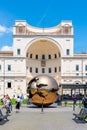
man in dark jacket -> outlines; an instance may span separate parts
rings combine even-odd
[[[87,111],[87,93],[82,100],[82,105],[83,103],[84,109],[86,109]]]

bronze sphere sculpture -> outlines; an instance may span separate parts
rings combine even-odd
[[[57,100],[57,92],[59,88],[57,83],[55,79],[53,77],[43,74],[35,76],[33,79],[32,78],[28,84],[27,92],[29,93],[29,98],[32,103],[36,105],[41,106],[43,103],[43,106],[47,106],[52,104],[53,103]]]

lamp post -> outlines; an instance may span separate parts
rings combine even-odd
[[[84,76],[83,73],[84,75],[83,70],[83,61],[84,61],[82,57],[82,86],[84,84],[83,81]],[[84,85],[84,95],[86,95],[86,87]]]
[[[3,71],[4,83],[4,89],[3,87],[4,91],[4,96],[5,94],[5,59],[4,57],[4,62]]]
[[[43,114],[43,103],[44,99],[42,99],[42,104],[41,111]]]
[[[82,59],[82,86],[83,84],[83,57]]]
[[[82,82],[82,89],[83,87],[83,58],[82,56],[81,65],[81,71],[82,75],[81,73],[82,80],[81,78]],[[79,92],[80,94],[80,89]],[[85,89],[84,92],[85,94]]]

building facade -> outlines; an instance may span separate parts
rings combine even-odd
[[[23,93],[25,96],[28,82],[35,76],[39,74],[47,74],[52,76],[57,81],[59,85],[61,85],[60,89],[60,93],[70,94],[75,92],[78,93],[80,92],[83,93],[86,91],[84,88],[87,83],[87,54],[74,54],[74,33],[73,28],[72,21],[63,21],[57,26],[50,28],[38,28],[30,26],[26,21],[22,20],[16,20],[13,29],[13,50],[11,51],[1,51],[0,54],[0,95],[7,94],[8,94],[12,97],[13,95],[17,95]],[[77,87],[75,87],[76,84]],[[80,90],[79,88],[80,85]]]

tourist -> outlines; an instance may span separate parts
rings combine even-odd
[[[87,109],[87,94],[83,97],[82,102],[83,106],[86,111]]]
[[[3,107],[5,107],[6,101],[6,97],[5,94],[1,100]]]
[[[21,103],[24,101],[24,97],[22,93],[20,97]]]
[[[19,96],[17,96],[16,103],[16,113],[19,112],[20,108],[21,100]]]
[[[72,95],[73,105],[73,111],[75,111],[76,105],[76,99],[77,101],[76,96],[75,94]]]
[[[10,98],[8,94],[6,96],[6,102],[5,107],[7,111],[6,112],[6,113],[10,113],[12,109],[11,99]]]
[[[58,94],[57,103],[60,107],[62,105],[61,101],[62,103],[62,99],[61,95]]]

